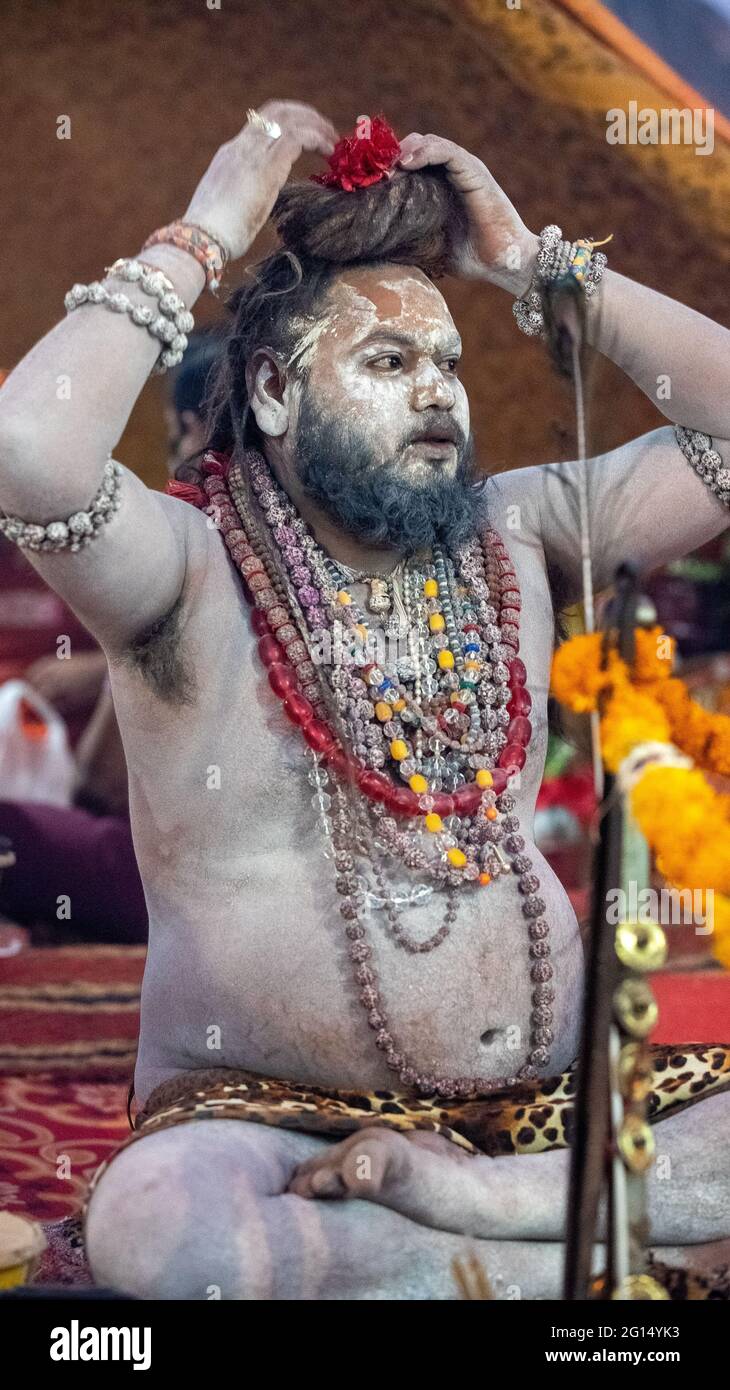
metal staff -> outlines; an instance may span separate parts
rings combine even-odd
[[[606,773],[594,873],[594,887],[573,1129],[564,1286],[564,1298],[571,1300],[588,1298],[600,1196],[605,1181],[610,1132],[609,1096],[610,1092],[609,1040],[613,1011],[613,998],[619,975],[619,965],[614,946],[614,932],[606,922],[607,890],[620,885],[623,812],[612,775]],[[616,573],[616,595],[607,611],[604,641],[604,661],[610,646],[617,643],[620,654],[628,663],[633,661],[634,631],[639,596],[633,569],[626,563]],[[613,1285],[613,1260],[610,1256],[606,1279]]]
[[[645,1272],[647,1228],[644,1174],[653,1157],[653,1138],[645,1110],[652,1075],[643,1041],[656,1019],[656,1005],[644,980],[628,976],[663,963],[666,945],[660,926],[621,922],[615,936],[606,923],[607,890],[622,885],[622,866],[634,857],[624,851],[643,843],[627,819],[613,778],[604,775],[600,746],[600,708],[590,716],[595,792],[601,809],[595,866],[592,929],[588,955],[578,1086],[574,1115],[564,1292],[565,1299],[588,1298],[601,1190],[608,1182],[608,1259],[602,1291],[603,1297],[660,1298],[667,1295]],[[567,275],[543,287],[541,296],[548,348],[557,371],[574,382],[578,457],[584,464],[587,458],[585,399],[581,353],[585,334],[585,303],[575,276]],[[603,661],[612,645],[630,666],[634,660],[634,633],[640,601],[634,570],[626,563],[616,573],[616,596],[606,614]],[[591,633],[595,627],[591,546],[586,471],[579,476],[580,531],[585,629]]]

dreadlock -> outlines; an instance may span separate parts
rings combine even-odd
[[[261,447],[263,442],[249,402],[246,378],[246,365],[256,349],[265,346],[286,361],[291,357],[301,333],[301,319],[319,312],[336,268],[326,262],[298,256],[284,247],[244,272],[248,281],[232,293],[225,304],[233,320],[222,338],[218,368],[212,375],[209,393],[204,405],[207,449],[239,454],[244,448]],[[304,380],[307,372],[306,366],[294,364],[293,374]]]

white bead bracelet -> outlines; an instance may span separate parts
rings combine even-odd
[[[87,509],[73,513],[65,520],[52,521],[44,525],[24,522],[19,518],[0,513],[0,533],[23,549],[39,552],[56,552],[66,549],[75,552],[82,548],[99,533],[103,525],[109,521],[119,506],[120,499],[121,465],[110,457],[104,467],[102,483]]]

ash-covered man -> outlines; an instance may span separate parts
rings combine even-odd
[[[66,316],[13,371],[0,397],[0,503],[39,570],[75,608],[105,649],[128,766],[133,834],[149,910],[150,935],[136,1076],[137,1130],[95,1180],[85,1224],[91,1267],[99,1282],[145,1297],[264,1299],[455,1299],[452,1258],[474,1248],[490,1278],[534,1299],[558,1294],[564,1231],[571,1079],[558,1080],[576,1056],[582,973],[580,933],[565,892],[529,838],[546,743],[546,699],[554,624],[547,567],[561,571],[569,598],[580,593],[576,463],[511,471],[478,486],[458,330],[434,279],[448,269],[525,297],[536,274],[573,273],[580,250],[553,232],[531,233],[479,159],[440,136],[411,133],[399,147],[383,122],[342,147],[330,121],[300,102],[269,101],[218,151],[179,223],[153,234],[135,258],[115,263],[100,288],[73,287]],[[659,374],[672,378],[667,425],[588,463],[595,583],[606,584],[624,555],[649,568],[697,547],[726,527],[727,477],[716,459],[730,460],[730,334],[695,312],[602,266],[594,252],[588,272],[586,334],[653,398]],[[150,370],[177,362],[196,299],[226,261],[244,254],[272,212],[284,243],[237,292],[200,477],[161,497],[109,460]],[[652,1243],[672,1260],[718,1265],[730,1232],[725,1171],[728,1049],[691,1050],[679,1068],[656,1058],[655,1101],[674,1180],[651,1187]],[[405,613],[409,647],[373,663],[369,639]],[[302,150],[330,156],[330,175],[283,187]],[[71,400],[56,400],[58,364],[74,374]],[[520,324],[540,328],[522,301]]]

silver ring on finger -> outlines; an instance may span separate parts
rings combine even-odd
[[[262,129],[273,139],[278,139],[283,134],[279,123],[264,117],[254,108],[248,108],[246,114],[246,124],[250,124]]]

